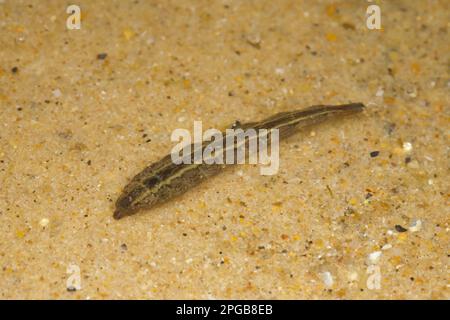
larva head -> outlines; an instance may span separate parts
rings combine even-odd
[[[135,214],[139,209],[145,208],[149,208],[158,202],[158,198],[152,191],[152,190],[139,183],[130,183],[118,199],[115,204],[116,208],[113,215],[115,219],[120,219],[126,216]]]

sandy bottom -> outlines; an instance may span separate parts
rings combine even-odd
[[[56,298],[73,299],[132,298],[147,299],[202,298],[303,299],[450,298],[448,279],[449,229],[449,201],[448,144],[449,138],[448,1],[381,1],[382,30],[368,30],[365,19],[367,1],[184,1],[77,1],[82,11],[81,30],[66,29],[66,1],[0,0],[0,298]],[[112,218],[114,203],[125,184],[144,167],[168,153],[174,145],[169,136],[175,128],[192,129],[194,120],[202,120],[204,127],[222,128],[238,119],[244,122],[259,120],[274,113],[319,104],[337,104],[363,101],[368,107],[363,114],[303,130],[280,145],[280,171],[274,176],[261,176],[257,165],[241,165],[229,170],[163,206],[117,221]]]

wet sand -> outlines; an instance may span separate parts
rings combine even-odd
[[[77,1],[82,11],[81,30],[66,29],[66,1],[41,1],[1,0],[0,7],[0,298],[102,299],[106,298],[169,299],[376,299],[449,298],[448,271],[449,226],[448,131],[449,127],[448,18],[448,1],[381,1],[382,30],[368,30],[365,19],[367,3],[359,1]],[[257,165],[238,165],[174,200],[154,209],[117,221],[113,219],[114,202],[127,182],[144,167],[168,153],[174,145],[169,136],[175,128],[192,129],[194,120],[202,120],[204,127],[222,128],[235,121],[256,121],[278,112],[320,104],[363,102],[368,108],[363,114],[309,128],[280,143],[280,170],[275,176],[262,176]]]

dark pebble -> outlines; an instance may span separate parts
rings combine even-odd
[[[378,156],[379,155],[379,151],[372,151],[371,153],[370,151],[370,156],[373,158]]]
[[[406,229],[400,225],[395,225],[395,230],[398,232],[403,233],[401,232],[405,232],[408,230]]]
[[[77,291],[76,287],[70,286],[68,287],[67,288],[68,293],[69,292],[73,292]]]
[[[107,57],[107,53],[101,53],[97,55],[97,59],[102,60],[103,60]]]
[[[13,67],[11,70],[12,73],[17,73],[19,71],[18,67]]]

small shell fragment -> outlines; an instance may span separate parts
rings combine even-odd
[[[325,286],[330,287],[334,284],[333,278],[330,272],[327,271],[320,274],[320,275],[325,285]]]
[[[380,251],[376,251],[371,253],[368,255],[368,261],[373,264],[377,263],[382,254],[382,252]]]
[[[422,224],[421,220],[417,220],[415,221],[414,221],[412,225],[409,227],[409,231],[413,232],[417,232],[421,230],[422,226]]]

